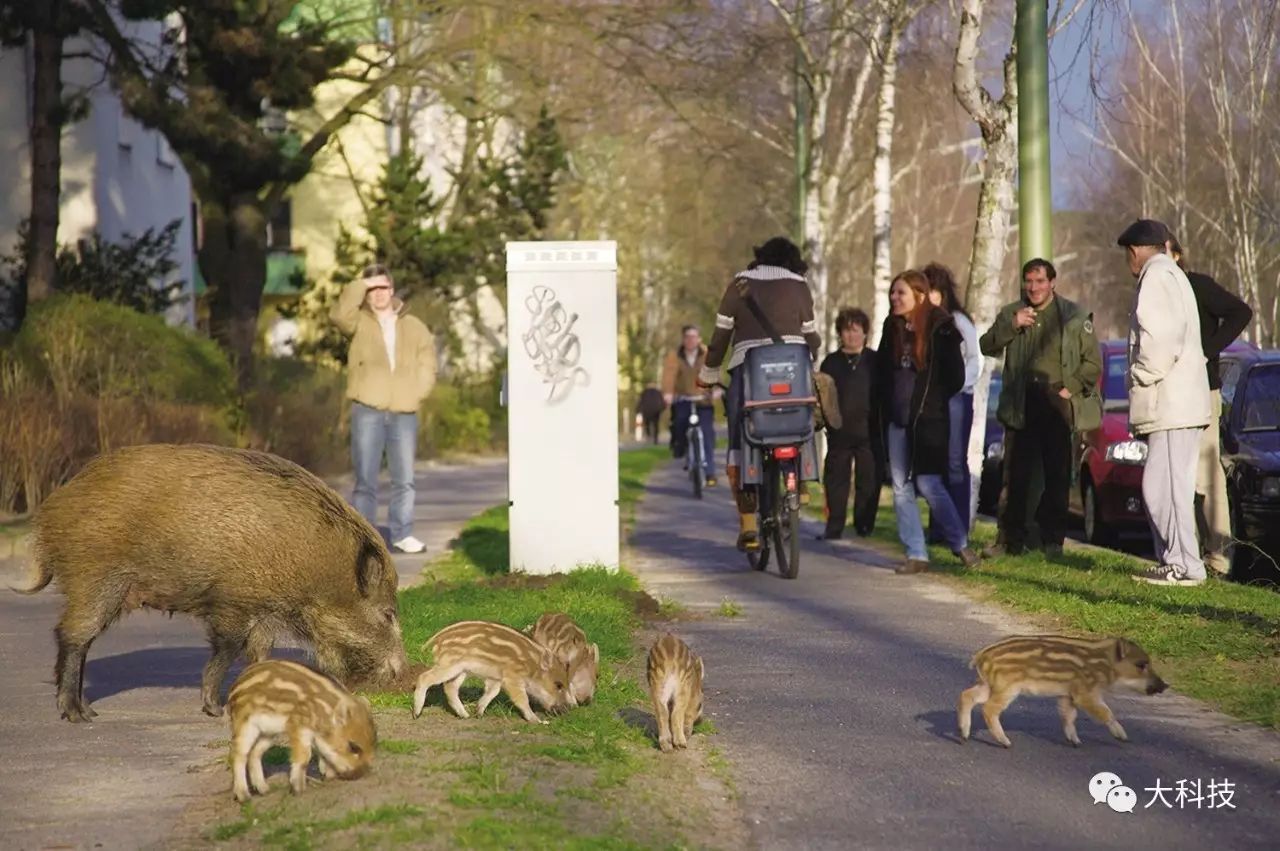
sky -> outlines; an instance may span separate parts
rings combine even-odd
[[[1070,208],[1072,183],[1093,169],[1093,144],[1085,131],[1096,123],[1098,109],[1090,89],[1090,49],[1097,49],[1101,68],[1115,62],[1122,53],[1124,40],[1113,16],[1100,15],[1091,27],[1086,8],[1051,41],[1049,58],[1051,160],[1053,187],[1053,201],[1055,209]],[[1157,0],[1135,0],[1136,11],[1151,5]]]

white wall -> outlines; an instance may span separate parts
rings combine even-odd
[[[126,234],[137,235],[149,228],[160,229],[174,219],[183,221],[175,245],[176,277],[186,282],[186,291],[189,296],[195,273],[192,234],[192,195],[189,177],[158,133],[123,117],[119,99],[103,81],[101,67],[89,59],[72,59],[63,63],[64,91],[87,90],[90,101],[89,117],[63,129],[59,242],[73,242],[90,234],[95,228],[109,241],[120,241]],[[31,58],[29,48],[0,49],[0,153],[7,167],[0,169],[0,252],[7,252],[15,244],[17,223],[30,214],[30,175],[29,134]],[[172,309],[167,317],[173,323],[194,324],[194,302],[190,300]],[[161,32],[158,22],[131,27],[129,31],[154,38]],[[67,52],[83,52],[87,47],[77,38],[68,42]]]

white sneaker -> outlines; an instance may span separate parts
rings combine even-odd
[[[414,536],[408,536],[398,541],[393,542],[392,546],[397,550],[406,553],[415,554],[424,552],[426,549],[426,545]]]

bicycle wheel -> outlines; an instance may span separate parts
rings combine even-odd
[[[769,486],[770,477],[767,473],[758,489],[757,517],[759,550],[747,552],[748,561],[753,570],[764,571],[769,564],[771,553],[771,540],[769,520],[770,514],[770,506],[773,501]]]
[[[689,442],[689,455],[690,475],[692,482],[694,498],[701,500],[703,496],[704,476],[705,476],[701,437],[700,433],[693,433]]]
[[[778,497],[775,503],[773,530],[774,543],[778,553],[777,560],[780,574],[786,579],[794,579],[798,575],[800,558],[800,526],[798,494],[789,491],[779,482],[777,490]],[[786,475],[786,471],[779,471],[778,480]]]

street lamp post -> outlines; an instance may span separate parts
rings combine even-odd
[[[1020,258],[1022,263],[1036,257],[1052,259],[1052,237],[1048,80],[1048,0],[1017,0],[1016,32],[1018,103],[1019,184],[1018,189]]]

